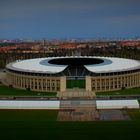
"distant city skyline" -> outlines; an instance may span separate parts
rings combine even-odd
[[[96,38],[100,37],[111,38],[128,38],[133,37],[140,36],[140,31],[139,27],[140,23],[140,0],[70,0],[72,1],[66,0],[0,0],[0,38],[7,38],[11,39],[18,38],[29,38],[33,39],[48,38],[48,39],[55,38]]]

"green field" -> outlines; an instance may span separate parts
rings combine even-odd
[[[140,88],[134,88],[130,89],[125,89],[116,91],[102,92],[97,92],[96,95],[140,95]]]
[[[0,110],[0,139],[3,140],[56,140],[60,140],[58,139],[65,140],[113,140],[132,140],[139,139],[140,135],[139,130],[140,132],[140,110],[132,110],[128,111],[133,120],[129,121],[107,121],[85,122],[58,122],[56,121],[57,117],[57,111],[35,110]]]
[[[139,139],[140,135],[139,130],[140,132],[140,110],[129,110],[128,112],[132,119],[131,121],[107,121],[85,122],[57,122],[57,117],[58,111],[38,110],[0,110],[0,139],[3,140],[51,140],[60,140],[58,139],[65,140],[84,140],[88,139],[93,140],[132,140]],[[0,86],[0,95],[38,95],[38,92],[27,91],[23,90],[16,89],[3,86]],[[129,93],[130,94],[138,94],[140,90],[140,88],[136,88],[134,89],[124,90],[123,89],[121,94]],[[39,93],[42,95],[53,94],[51,93]]]
[[[75,88],[76,87],[81,88],[85,88],[85,80],[67,80],[67,86],[65,87],[70,88]]]
[[[2,85],[0,85],[0,96],[8,95],[9,96],[56,96],[57,93],[55,92],[37,92],[25,90],[17,89],[9,87]]]

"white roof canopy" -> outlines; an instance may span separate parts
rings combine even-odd
[[[19,61],[12,63],[8,64],[6,67],[13,70],[21,71],[26,72],[43,73],[58,73],[63,71],[67,66],[68,65],[62,65],[50,64],[48,61],[52,59],[63,58],[82,58],[80,57],[87,58],[96,58],[101,59],[105,62],[99,64],[91,65],[85,65],[86,68],[90,71],[94,73],[100,73],[115,72],[126,71],[131,70],[140,69],[140,61],[129,59],[120,58],[108,57],[101,57],[83,56],[79,56],[75,57],[55,57],[43,58],[31,59]],[[45,64],[40,63],[43,61],[45,61]]]
[[[139,108],[139,104],[137,100],[98,100],[96,101],[97,109],[116,109],[131,108],[137,108],[135,109]]]
[[[22,101],[6,100],[0,100],[0,109],[59,109],[60,107],[60,101]]]

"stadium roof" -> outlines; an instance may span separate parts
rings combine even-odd
[[[101,73],[114,72],[118,72],[132,70],[139,69],[140,67],[140,61],[129,59],[120,58],[108,57],[99,57],[102,58],[104,61],[104,63],[97,65],[90,65],[86,66],[87,69],[92,72],[97,73]],[[111,63],[108,62],[110,61]]]
[[[61,72],[68,66],[66,65],[62,65],[50,64],[48,61],[52,59],[65,58],[95,58],[102,59],[103,61],[103,63],[91,65],[85,65],[86,69],[94,73],[102,73],[115,72],[126,71],[131,70],[140,69],[140,61],[129,59],[120,58],[108,57],[101,57],[83,56],[75,56],[77,57],[72,56],[70,57],[57,57],[41,58],[31,59],[18,61],[11,63],[6,66],[6,68],[13,70],[26,72],[41,73],[48,73],[52,74]]]
[[[21,71],[26,72],[41,73],[58,73],[64,70],[67,66],[53,65],[49,64],[48,61],[51,59],[49,58],[39,58],[35,59],[31,59],[19,61],[12,63],[8,64],[7,67],[8,68],[12,69],[13,70]],[[43,64],[39,63],[45,60],[46,62],[47,63]]]

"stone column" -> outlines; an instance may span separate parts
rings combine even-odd
[[[92,91],[91,80],[91,76],[86,76],[86,91]]]
[[[64,76],[62,77],[60,77],[60,90],[61,92],[66,91],[66,77]]]

